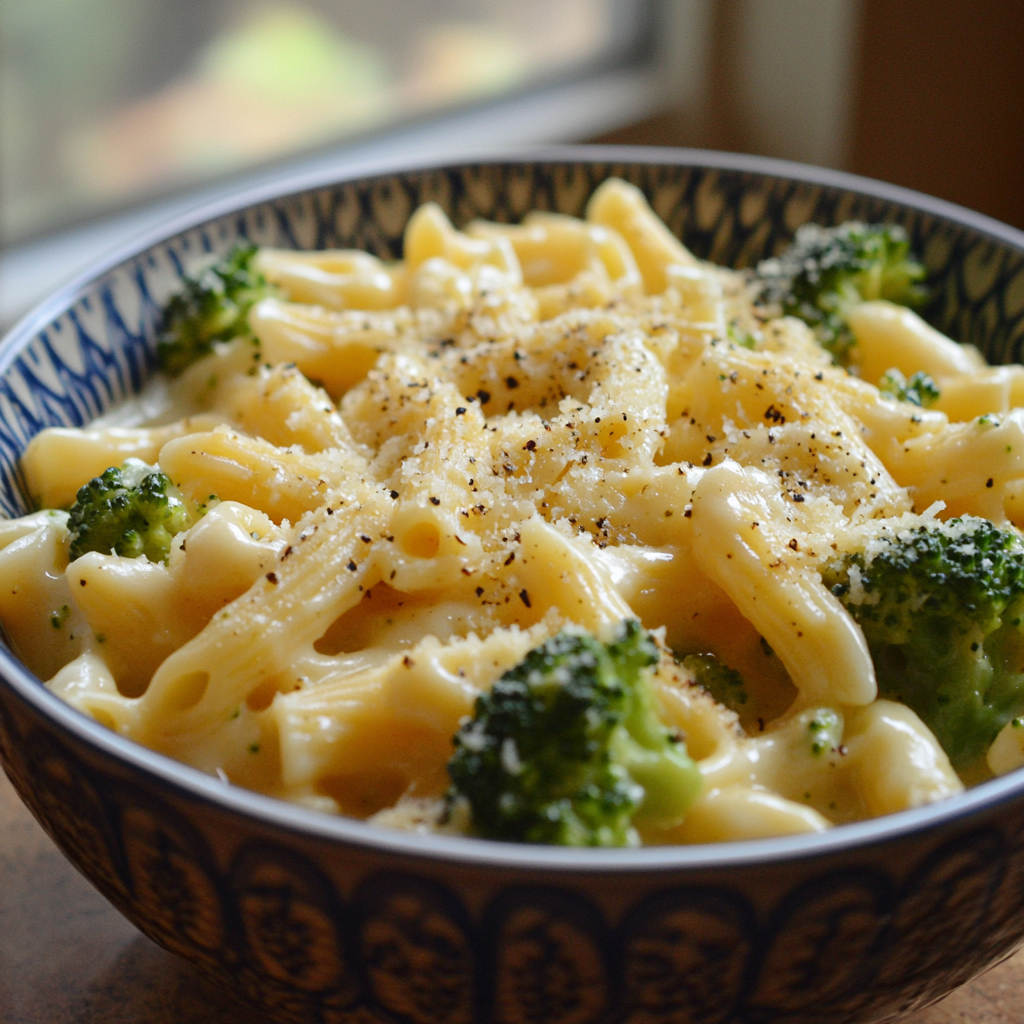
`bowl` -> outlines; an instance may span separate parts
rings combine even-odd
[[[62,703],[4,648],[0,652],[0,759],[21,797],[73,864],[141,931],[282,1022],[547,1023],[797,1024],[887,1021],[927,1004],[1008,955],[1024,940],[1024,772],[991,781],[944,802],[820,834],[732,844],[616,850],[548,848],[406,833],[322,815],[228,785],[125,740]],[[205,211],[103,262],[23,319],[0,346],[0,509],[12,516],[28,510],[17,462],[31,437],[48,425],[82,425],[139,390],[154,370],[155,328],[162,302],[207,253],[225,253],[240,239],[283,247],[354,247],[397,258],[406,219],[419,203],[435,199],[458,224],[476,217],[515,221],[532,208],[579,214],[597,183],[614,174],[640,185],[664,220],[698,256],[741,268],[777,251],[806,220],[832,225],[852,218],[902,223],[927,265],[935,296],[926,314],[943,331],[978,346],[993,363],[1017,360],[1024,341],[1024,234],[948,203],[849,175],[765,159],[697,151],[578,148],[399,170],[377,169],[346,178],[293,179]]]

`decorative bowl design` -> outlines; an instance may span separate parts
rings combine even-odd
[[[815,835],[728,845],[619,851],[542,848],[402,833],[317,814],[224,784],[122,739],[60,702],[5,649],[0,650],[0,758],[20,795],[72,862],[142,931],[283,1021],[431,1024],[661,1024],[832,1024],[890,1020],[929,1003],[1010,953],[1024,938],[1024,774],[1010,775],[937,805]],[[160,306],[182,276],[209,252],[225,253],[239,239],[285,247],[355,247],[397,258],[406,218],[421,201],[437,200],[458,224],[476,217],[516,221],[533,208],[579,214],[594,186],[613,173],[642,187],[657,212],[698,256],[741,268],[777,251],[804,221],[885,220],[903,224],[928,267],[935,298],[925,314],[946,333],[977,345],[993,363],[1019,359],[1024,340],[1024,234],[940,201],[851,176],[762,159],[689,151],[573,148],[520,157],[370,174],[343,181],[285,181],[271,193],[245,196],[111,260],[67,287],[15,328],[0,348],[0,509],[12,516],[28,510],[17,462],[30,437],[48,425],[81,425],[137,391],[154,369],[154,330]]]

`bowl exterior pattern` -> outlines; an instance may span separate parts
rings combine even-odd
[[[656,870],[527,868],[458,861],[373,846],[301,829],[221,804],[91,742],[85,721],[73,728],[45,711],[50,698],[0,651],[0,759],[23,799],[76,866],[148,936],[188,958],[281,1021],[536,1024],[736,1024],[833,1024],[889,1020],[932,1001],[1012,951],[1024,937],[1024,793],[970,815],[858,846],[742,866],[660,867]],[[81,425],[140,389],[153,370],[158,310],[183,275],[240,241],[304,248],[355,247],[396,258],[407,218],[420,202],[437,200],[458,224],[480,216],[509,222],[536,208],[579,215],[595,185],[614,173],[641,186],[660,215],[699,257],[745,267],[782,249],[800,223],[858,220],[901,222],[928,265],[934,298],[927,313],[936,325],[982,349],[994,363],[1018,359],[1024,343],[1024,251],[974,225],[900,203],[887,193],[795,179],[766,169],[618,160],[554,159],[485,163],[386,175],[309,190],[218,217],[151,247],[80,290],[47,322],[14,335],[0,354],[0,509],[14,516],[28,509],[17,460],[31,436],[48,425]]]
[[[187,796],[137,774],[48,724],[22,703],[5,699],[0,714],[0,759],[25,802],[76,867],[143,932],[280,1021],[325,1024],[612,1024],[845,1024],[893,1020],[942,996],[1016,949],[1024,932],[1024,820],[1019,803],[979,821],[843,854],[752,868],[620,874],[503,871],[394,855],[296,834]]]

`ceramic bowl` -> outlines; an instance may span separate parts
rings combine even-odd
[[[127,741],[61,703],[6,650],[0,650],[0,758],[22,798],[72,862],[143,932],[282,1021],[432,1024],[660,1024],[796,1024],[886,1021],[933,1001],[1010,953],[1024,939],[1024,773],[1015,773],[937,805],[810,836],[702,847],[595,850],[534,847],[401,833],[303,810],[220,782]],[[476,217],[515,221],[532,208],[580,214],[591,191],[610,174],[640,185],[665,221],[699,257],[741,268],[779,250],[805,220],[832,225],[852,218],[903,223],[928,267],[935,298],[926,314],[939,328],[982,349],[993,362],[1018,360],[1024,340],[1024,234],[940,201],[848,175],[767,160],[691,151],[576,149],[326,180],[293,180],[198,216],[116,257],[71,284],[16,327],[0,348],[0,507],[11,516],[27,511],[17,462],[30,437],[48,425],[82,425],[138,390],[154,370],[154,329],[160,306],[186,271],[243,239],[284,247],[354,247],[397,258],[406,218],[423,201],[437,200],[458,224]]]

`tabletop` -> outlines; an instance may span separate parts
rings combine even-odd
[[[0,771],[0,1020],[5,1024],[270,1024],[269,1020],[244,1007],[200,976],[188,963],[156,946],[125,920],[67,862],[18,799],[5,776]],[[957,991],[940,1003],[907,1019],[905,1024],[1019,1024],[1024,986],[1024,954],[1024,950]]]

